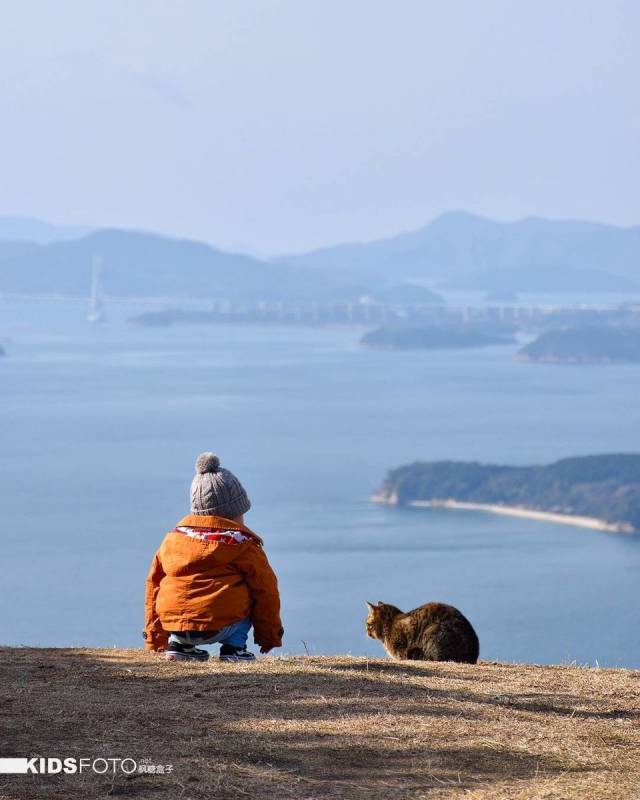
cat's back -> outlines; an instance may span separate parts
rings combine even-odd
[[[473,627],[467,618],[456,607],[438,602],[432,602],[418,607],[404,614],[402,622],[403,626],[420,650],[420,645],[425,651],[425,657],[435,660],[451,660],[475,663],[479,656],[479,640]],[[432,655],[426,655],[430,651]]]
[[[471,625],[467,619],[458,609],[453,606],[437,602],[431,602],[418,607],[406,613],[405,616],[416,622],[421,622],[431,624],[441,622],[465,623],[471,627]]]

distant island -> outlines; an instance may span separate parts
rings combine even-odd
[[[524,467],[450,461],[418,462],[391,470],[380,488],[372,497],[373,501],[393,505],[487,511],[623,533],[640,533],[640,454],[607,454],[564,459],[549,465]]]
[[[521,349],[515,357],[521,361],[542,363],[581,364],[640,363],[640,327],[587,326],[551,330],[541,334],[538,338]]]
[[[422,349],[451,349],[474,348],[514,343],[514,337],[511,329],[492,326],[464,325],[457,327],[446,325],[408,323],[383,326],[373,329],[362,336],[361,343],[370,347],[397,350]]]

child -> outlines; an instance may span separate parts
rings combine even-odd
[[[229,471],[220,467],[220,460],[212,453],[202,453],[196,461],[196,474],[191,485],[191,513],[180,521],[174,530],[166,535],[153,560],[146,582],[144,639],[146,650],[164,650],[166,659],[173,661],[207,661],[208,651],[195,647],[199,644],[221,643],[220,659],[224,661],[254,661],[256,656],[246,649],[248,633],[253,624],[255,641],[262,654],[282,645],[283,630],[279,615],[280,603],[276,577],[267,560],[260,537],[244,525],[243,515],[250,509],[251,504],[239,480]]]

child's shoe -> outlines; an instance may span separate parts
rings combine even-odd
[[[219,657],[221,661],[236,662],[247,662],[257,660],[253,652],[247,651],[246,647],[238,648],[228,645],[222,644]]]
[[[206,650],[200,649],[194,646],[184,645],[178,643],[170,642],[165,652],[165,659],[171,661],[196,661],[203,662],[208,660],[209,654]]]

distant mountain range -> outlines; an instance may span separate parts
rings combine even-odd
[[[91,257],[96,253],[105,256],[105,287],[108,294],[237,299],[354,300],[365,294],[375,298],[392,289],[398,295],[415,297],[418,288],[396,288],[412,281],[450,289],[471,289],[489,292],[627,292],[640,291],[640,227],[622,228],[587,222],[528,219],[511,223],[500,223],[464,212],[449,212],[418,230],[391,238],[360,244],[349,244],[264,261],[250,256],[226,252],[200,242],[132,231],[61,226],[30,218],[0,217],[0,292],[83,294],[89,290]]]
[[[621,228],[603,224],[578,221],[555,221],[533,218],[510,223],[502,223],[464,212],[447,212],[418,230],[373,242],[341,245],[301,254],[280,256],[278,261],[306,268],[333,272],[362,279],[383,278],[390,280],[428,280],[438,287],[492,291],[621,291],[640,290],[640,226]]]
[[[107,295],[156,296],[172,298],[220,298],[234,300],[293,299],[302,300],[355,299],[364,289],[353,281],[345,281],[340,277],[303,270],[289,265],[264,262],[248,256],[220,251],[204,243],[115,229],[98,231],[78,239],[54,242],[44,245],[20,242],[0,242],[0,292],[29,293],[50,293],[68,295],[88,294],[91,278],[91,258],[98,253],[104,257],[104,284]]]

